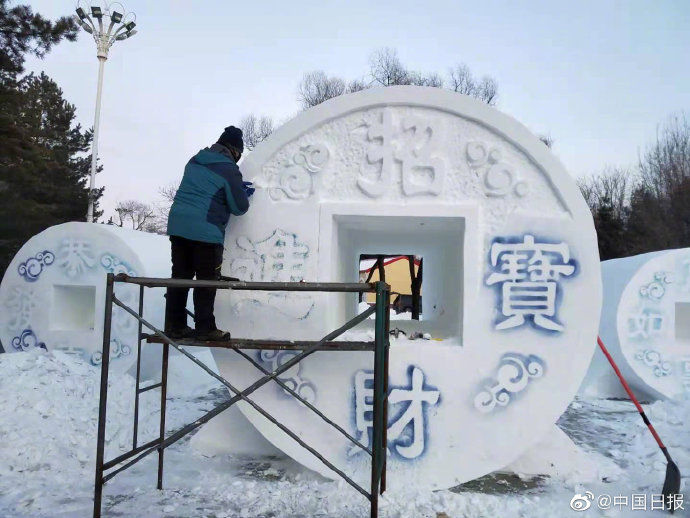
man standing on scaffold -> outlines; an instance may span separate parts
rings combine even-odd
[[[254,192],[251,182],[244,182],[237,164],[244,150],[242,130],[230,125],[224,131],[216,143],[200,151],[187,162],[181,183],[177,191],[169,214],[167,232],[170,237],[172,261],[172,278],[206,280],[216,280],[220,278],[225,230],[231,214],[237,216],[245,214],[249,208],[249,198]],[[193,337],[201,341],[221,341],[230,339],[230,333],[217,329],[214,314],[215,288],[195,288],[193,293],[195,322],[195,331],[188,327],[186,309],[189,288],[168,288],[165,321],[165,333],[173,339]]]

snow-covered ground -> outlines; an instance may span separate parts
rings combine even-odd
[[[65,353],[38,350],[0,356],[0,517],[87,517],[92,511],[99,380],[100,371]],[[631,403],[626,401],[580,400],[573,402],[558,424],[584,449],[601,453],[612,459],[624,470],[620,478],[583,486],[574,480],[523,480],[508,476],[489,476],[450,490],[432,492],[411,490],[404,494],[385,493],[380,506],[382,517],[490,517],[633,516],[667,516],[663,511],[650,511],[652,495],[660,493],[666,463]],[[105,486],[104,516],[139,517],[368,517],[367,501],[346,484],[328,481],[287,459],[243,459],[227,456],[205,457],[192,448],[187,437],[166,451],[165,491],[156,491],[156,458],[155,454],[119,475]],[[181,427],[229,396],[223,387],[213,379],[198,375],[188,360],[179,356],[172,359],[167,420],[169,430]],[[683,473],[690,473],[690,401],[682,403],[658,402],[645,408]],[[110,375],[107,459],[131,447],[134,380],[127,374]],[[159,391],[151,391],[142,394],[140,441],[144,443],[157,435]],[[595,501],[589,510],[577,514],[569,505],[575,493],[590,491],[595,495],[627,496],[629,502],[602,512]],[[645,494],[647,511],[632,509],[632,496]],[[684,478],[685,510],[676,511],[676,516],[690,516],[690,498],[687,494],[688,478]]]

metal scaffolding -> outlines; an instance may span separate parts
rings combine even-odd
[[[246,402],[342,478],[370,501],[370,517],[378,517],[378,498],[386,489],[386,468],[388,399],[389,316],[390,286],[383,282],[368,283],[246,282],[218,280],[211,281],[133,277],[122,274],[107,274],[104,323],[93,517],[101,517],[103,487],[106,482],[155,451],[158,451],[158,490],[163,487],[164,450],[240,400]],[[222,342],[201,342],[190,340],[173,340],[143,317],[145,287],[195,287],[237,290],[361,293],[370,292],[376,293],[376,304],[317,341],[294,341],[233,338]],[[365,446],[280,380],[279,376],[316,351],[374,351],[374,382],[372,448]],[[248,397],[252,393],[272,380],[348,439],[371,456],[371,483],[368,491],[357,483],[269,413]],[[113,304],[119,307],[138,320],[138,337],[132,449],[111,460],[104,460],[111,331]],[[193,422],[167,436],[165,426],[168,364],[169,350],[171,346],[228,388],[235,395]],[[232,349],[265,375],[243,390],[237,388],[186,350],[189,346]],[[139,395],[152,389],[160,389],[160,426],[159,437],[144,444],[138,443]],[[161,381],[141,388],[140,383],[142,342],[163,343]],[[294,350],[299,353],[271,373],[245,352],[252,349]],[[374,342],[334,341],[339,336],[368,318],[375,314],[375,337]],[[139,285],[139,298],[138,311],[133,310],[114,295],[115,282]],[[143,333],[144,326],[152,333]]]

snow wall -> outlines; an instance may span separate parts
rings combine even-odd
[[[686,397],[690,395],[690,248],[656,252],[602,262],[602,275],[604,291],[604,301],[600,326],[600,335],[606,346],[634,391],[642,396],[653,399]],[[597,348],[580,393],[602,397],[626,397],[606,358]]]
[[[424,258],[423,321],[393,321],[393,327],[432,334],[433,340],[391,340],[388,486],[449,487],[505,467],[541,440],[572,400],[586,372],[595,346],[601,305],[601,279],[596,237],[591,215],[573,180],[543,143],[515,120],[469,97],[435,88],[389,87],[340,96],[298,115],[256,148],[241,165],[244,176],[258,185],[249,214],[231,221],[226,237],[223,273],[254,281],[358,281],[360,254],[418,255]],[[238,337],[317,339],[357,314],[357,295],[219,291],[215,309],[219,323]],[[370,443],[372,353],[351,352],[313,354],[281,378],[366,445]],[[360,483],[367,484],[370,458],[275,384],[267,384],[250,397]],[[239,408],[270,442],[307,467],[335,479],[335,474],[246,404]],[[242,388],[262,375],[231,350],[214,350],[214,357],[222,374]],[[253,356],[271,371],[295,352],[252,351]],[[349,339],[373,335],[373,320],[350,332]]]

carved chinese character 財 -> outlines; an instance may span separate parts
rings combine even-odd
[[[425,413],[428,407],[438,403],[441,394],[438,390],[424,386],[424,372],[417,367],[412,367],[410,374],[410,387],[395,387],[390,390],[388,400],[390,406],[407,404],[403,412],[393,419],[389,419],[387,434],[389,446],[402,457],[406,459],[413,459],[419,457],[425,450]],[[369,431],[373,426],[373,371],[359,370],[355,376],[355,419],[359,442],[371,448],[371,435]],[[355,444],[348,453],[348,457],[354,455],[362,450]]]

